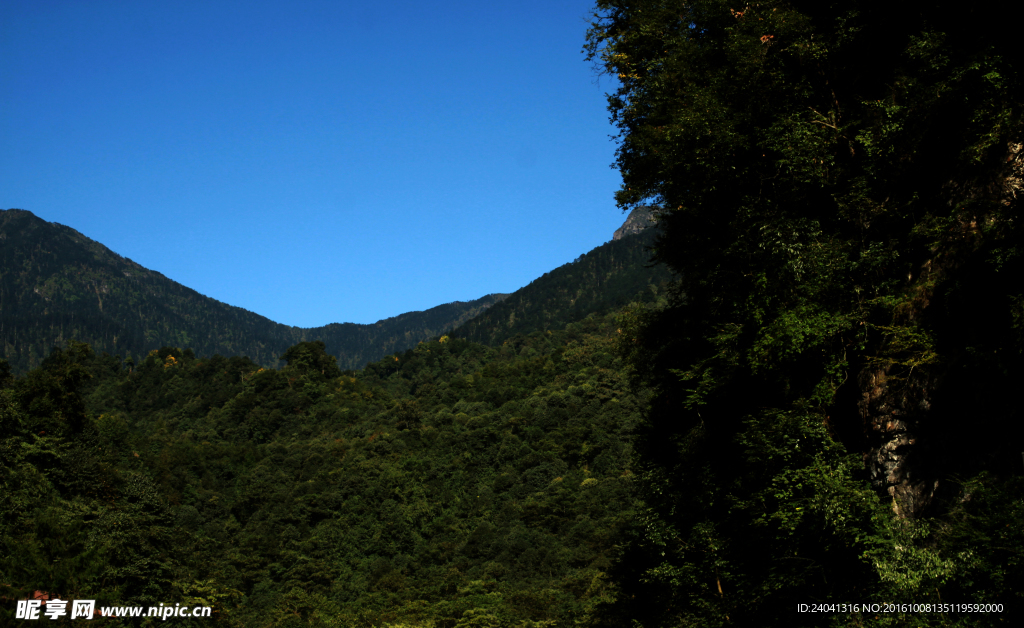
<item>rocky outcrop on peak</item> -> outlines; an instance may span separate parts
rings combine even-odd
[[[617,241],[628,235],[641,232],[655,225],[656,221],[654,213],[654,208],[650,206],[643,206],[635,208],[631,211],[623,225],[613,233],[613,240]]]

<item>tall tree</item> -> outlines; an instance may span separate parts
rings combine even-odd
[[[621,567],[625,594],[608,621],[635,619],[645,625],[792,624],[795,604],[896,591],[924,602],[949,591],[965,592],[986,548],[960,545],[913,522],[959,509],[961,488],[952,478],[984,477],[990,487],[1019,470],[1020,416],[1011,392],[1022,373],[1024,241],[1018,203],[1023,173],[1020,65],[998,3],[921,5],[873,1],[765,1],[740,7],[721,1],[599,0],[585,50],[601,71],[618,77],[617,90],[608,97],[611,120],[620,129],[617,163],[624,181],[616,196],[623,210],[650,203],[663,207],[657,257],[680,277],[675,305],[658,312],[638,311],[624,318],[623,343],[642,382],[658,391],[638,440],[648,512]],[[966,443],[958,426],[968,416],[987,416],[986,439]]]

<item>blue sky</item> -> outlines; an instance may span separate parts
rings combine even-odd
[[[135,2],[6,0],[0,4],[0,207],[26,209],[46,220],[66,224],[139,263],[204,294],[287,324],[307,327],[336,322],[368,323],[404,312],[515,289],[604,242],[624,219],[611,196],[619,184],[604,93],[614,88],[608,77],[597,77],[581,53],[592,3],[582,0],[551,2]]]

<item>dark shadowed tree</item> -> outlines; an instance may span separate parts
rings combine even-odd
[[[1020,63],[1000,3],[779,2],[732,5],[723,1],[599,0],[586,49],[600,70],[619,78],[608,108],[620,134],[616,161],[624,182],[616,197],[624,210],[652,202],[664,208],[656,256],[680,277],[675,305],[657,312],[635,310],[624,319],[622,348],[630,355],[640,381],[658,392],[637,443],[648,510],[619,569],[627,593],[606,615],[612,625],[635,620],[644,625],[793,625],[795,603],[894,594],[922,603],[964,594],[997,597],[1015,589],[977,584],[982,555],[993,555],[982,540],[971,545],[909,521],[952,512],[963,478],[983,473],[991,484],[1018,471],[1021,416],[1012,394],[1021,378],[1024,261],[1018,197],[1023,173]],[[987,416],[987,437],[968,444],[959,436],[958,416]],[[1019,566],[1004,581],[1021,582]],[[892,523],[892,510],[908,522]]]
[[[304,375],[311,375],[329,379],[341,376],[341,371],[337,364],[337,359],[326,353],[325,343],[321,341],[299,343],[289,348],[281,357],[287,364],[287,368],[297,371]]]

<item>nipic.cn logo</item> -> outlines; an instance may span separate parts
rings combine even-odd
[[[118,606],[102,607],[97,611],[95,600],[76,600],[70,601],[55,599],[40,599],[18,600],[15,619],[38,620],[46,616],[52,620],[64,617],[72,619],[92,619],[96,617],[152,617],[164,620],[177,617],[190,618],[212,617],[212,607],[204,606],[183,606],[179,603],[172,605],[162,603],[158,606]]]

